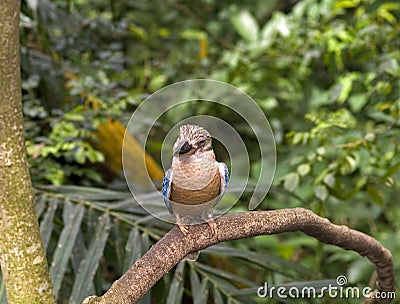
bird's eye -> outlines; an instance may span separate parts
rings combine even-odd
[[[206,140],[205,139],[198,142],[199,147],[200,146],[204,146],[206,144]]]

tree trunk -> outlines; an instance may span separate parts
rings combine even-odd
[[[27,162],[24,142],[20,79],[19,13],[20,5],[20,0],[0,0],[0,7],[0,260],[2,273],[6,288],[8,303],[54,303],[53,290],[50,279],[47,262],[40,235],[38,222],[35,210],[34,197]]]

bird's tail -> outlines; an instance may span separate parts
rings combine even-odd
[[[201,251],[196,251],[198,252],[194,252],[189,254],[185,257],[185,260],[192,261],[196,261],[198,259],[200,252]]]

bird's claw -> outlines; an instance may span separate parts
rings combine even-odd
[[[207,222],[211,230],[213,236],[215,236],[218,240],[218,229],[217,225],[213,219],[209,220]]]
[[[188,228],[187,226],[180,223],[177,224],[180,230],[185,237],[187,235],[189,231],[188,232]]]
[[[208,224],[211,230],[213,236],[217,238],[218,240],[218,235],[219,231],[217,225],[213,219],[209,219],[211,220],[207,220],[207,224]],[[177,223],[178,226],[183,235],[185,236],[189,233],[188,226],[187,226],[181,223]]]

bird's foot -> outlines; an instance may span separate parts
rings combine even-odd
[[[188,227],[186,225],[179,223],[177,223],[178,226],[183,235],[185,236],[187,235],[189,231],[188,232]]]
[[[215,236],[218,240],[218,229],[217,225],[213,219],[209,219],[211,220],[207,220],[207,224],[208,224],[211,230],[213,236]]]

